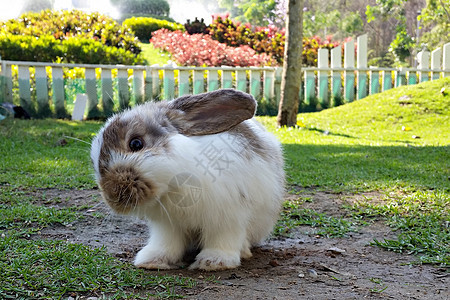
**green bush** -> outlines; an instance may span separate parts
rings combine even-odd
[[[92,40],[87,38],[70,38],[63,41],[60,47],[63,54],[62,60],[65,62],[74,63],[103,64],[123,64],[127,65],[142,64],[143,60],[140,56],[136,57],[133,53],[124,49],[110,46],[104,46],[101,42]]]
[[[180,30],[184,31],[185,27],[181,24],[170,22],[169,21],[152,18],[140,17],[133,17],[125,20],[122,24],[126,27],[130,28],[139,39],[143,42],[148,42],[151,38],[153,32],[163,28],[173,31]]]
[[[253,27],[248,24],[243,24],[235,22],[226,16],[224,17],[220,16],[216,16],[208,28],[209,33],[213,38],[221,43],[225,43],[229,46],[236,47],[246,45],[253,49],[259,53],[265,53],[272,56],[280,65],[282,63],[284,54],[285,34],[284,29],[279,31],[275,26],[261,27]]]
[[[285,30],[280,30],[275,27],[270,25],[266,27],[253,27],[248,24],[242,24],[234,22],[227,17],[216,16],[212,23],[207,29],[212,38],[231,47],[248,46],[258,53],[265,53],[272,56],[280,66],[283,63],[285,42]],[[302,64],[305,66],[317,66],[318,49],[323,48],[332,49],[340,44],[332,41],[330,37],[323,39],[317,36],[303,38]]]
[[[71,11],[53,11],[48,10],[38,13],[26,13],[17,18],[0,23],[0,54],[3,59],[27,61],[59,61],[79,63],[130,64],[142,63],[144,59],[139,55],[141,51],[138,41],[130,29],[119,24],[109,17],[96,13],[90,14],[75,10]]]
[[[38,38],[31,36],[25,36],[6,33],[0,33],[0,56],[5,60],[28,61],[39,61],[48,62],[55,61],[56,58],[62,56],[61,48],[59,46],[60,42],[50,35],[44,35]]]
[[[101,42],[86,38],[69,37],[61,42],[50,35],[45,35],[38,37],[17,35],[2,33],[0,36],[0,55],[4,60],[25,61],[59,62],[76,63],[103,64],[140,64],[144,62],[141,56],[137,56],[130,52],[123,49],[110,46],[104,46]]]
[[[141,17],[148,18],[152,18],[160,20],[165,20],[169,22],[176,23],[176,21],[172,18],[167,16],[153,15],[155,14],[140,13],[126,14],[122,13],[119,19],[117,20],[121,23],[127,19],[133,18],[134,17],[136,18]]]

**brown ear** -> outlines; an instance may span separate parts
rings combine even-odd
[[[232,89],[223,89],[215,91],[196,95],[189,95],[178,98],[169,102],[169,106],[170,110],[168,116],[174,126],[178,129],[180,133],[187,135],[205,135],[223,132],[228,130],[245,120],[252,118],[254,116],[256,108],[256,101],[251,95]]]

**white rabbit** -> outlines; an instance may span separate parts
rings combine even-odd
[[[152,269],[165,269],[172,268],[181,261],[187,249],[195,245],[200,251],[190,269],[217,270],[234,268],[240,265],[241,258],[248,258],[252,256],[250,248],[265,239],[271,232],[279,214],[284,192],[284,176],[282,150],[279,142],[253,118],[257,103],[251,95],[231,89],[222,90],[196,95],[184,96],[168,102],[149,102],[111,117],[92,142],[91,157],[94,167],[97,181],[104,199],[110,207],[118,213],[134,215],[149,220],[150,236],[148,243],[137,255],[134,262],[137,267]]]

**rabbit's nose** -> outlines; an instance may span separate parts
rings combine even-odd
[[[148,201],[156,194],[156,185],[146,178],[137,170],[134,167],[118,165],[111,168],[104,175],[100,181],[100,185],[104,198],[112,209],[119,213],[128,213],[135,209],[137,209],[143,202]]]

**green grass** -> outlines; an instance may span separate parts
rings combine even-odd
[[[285,152],[288,185],[337,192],[351,193],[379,191],[387,195],[382,203],[360,203],[347,209],[353,212],[353,218],[334,218],[312,211],[302,209],[300,204],[286,203],[281,219],[276,228],[276,233],[284,234],[297,225],[310,225],[319,228],[318,234],[329,236],[342,236],[375,217],[388,223],[398,234],[396,239],[380,241],[375,239],[373,244],[389,250],[416,255],[418,263],[431,263],[450,266],[450,122],[450,95],[445,96],[440,93],[441,87],[450,86],[450,78],[396,89],[335,108],[316,113],[302,114],[298,116],[300,126],[296,128],[276,128],[272,118],[262,117],[262,122],[282,140]]]
[[[276,235],[291,236],[292,229],[304,225],[310,226],[313,230],[310,232],[306,232],[309,234],[318,235],[326,237],[342,237],[353,231],[357,231],[358,226],[364,225],[363,223],[355,218],[343,218],[328,216],[323,213],[319,213],[311,209],[307,209],[301,208],[301,203],[293,201],[286,201],[284,204],[280,219],[276,225],[273,234]]]
[[[279,137],[284,146],[288,179],[290,184],[336,191],[361,191],[385,189],[443,189],[449,192],[450,160],[450,95],[444,96],[439,92],[442,87],[450,85],[450,78],[443,80],[395,89],[338,107],[315,113],[299,114],[298,119],[305,127],[276,129],[273,118],[261,117],[262,122]],[[400,100],[403,95],[408,95],[410,100]],[[402,127],[412,128],[405,132]]]
[[[161,50],[159,49],[154,48],[153,44],[149,43],[140,43],[139,46],[140,46],[142,50],[142,54],[146,62],[146,64],[151,65],[157,64],[161,66],[166,65],[171,58],[171,57],[169,53]]]
[[[98,297],[104,296],[108,299],[147,299],[151,297],[166,298],[177,297],[174,288],[185,287],[192,287],[196,284],[192,279],[178,276],[152,276],[142,270],[121,262],[109,256],[104,249],[90,249],[82,245],[68,243],[61,241],[34,241],[18,238],[14,235],[9,235],[0,239],[0,266],[3,271],[0,276],[2,284],[0,288],[0,298],[5,299],[60,299],[66,297],[72,293],[94,295]]]
[[[449,266],[450,244],[449,214],[450,174],[450,96],[439,94],[440,88],[450,85],[450,78],[410,87],[403,87],[335,108],[315,113],[299,114],[299,128],[276,128],[274,117],[259,117],[262,123],[282,141],[285,153],[288,187],[291,192],[306,189],[348,194],[375,191],[385,195],[381,201],[366,200],[344,208],[346,218],[333,217],[301,206],[308,198],[285,203],[281,219],[275,230],[275,234],[287,234],[297,226],[309,226],[312,233],[330,237],[343,236],[372,220],[383,220],[397,233],[396,239],[372,241],[374,245],[390,250],[414,255],[416,262]],[[53,188],[64,189],[89,189],[95,186],[89,155],[90,141],[101,126],[100,122],[76,122],[56,120],[35,120],[29,121],[9,119],[0,122],[0,261],[2,272],[0,276],[0,298],[52,298],[67,297],[72,293],[84,295],[105,295],[111,298],[136,298],[151,295],[176,298],[176,287],[194,285],[190,279],[168,276],[154,276],[119,261],[102,250],[93,250],[81,245],[74,245],[61,241],[34,241],[30,239],[37,230],[58,224],[67,224],[82,216],[77,209],[47,207],[29,195],[37,189]]]
[[[30,121],[16,120],[5,120],[0,125],[0,154],[2,158],[0,162],[0,184],[7,184],[11,186],[23,188],[45,188],[56,187],[65,189],[76,188],[91,188],[95,186],[91,169],[89,153],[90,141],[102,124],[95,122],[78,122],[55,120],[34,120]]]
[[[391,193],[384,198],[382,203],[374,204],[369,201],[359,202],[352,206],[353,214],[358,217],[363,216],[369,218],[377,218],[381,216],[385,219],[387,224],[399,233],[396,239],[385,239],[382,241],[375,239],[372,244],[390,250],[402,253],[415,254],[418,258],[417,263],[435,263],[443,265],[450,266],[450,199],[447,193],[436,191],[418,191],[413,193]]]

